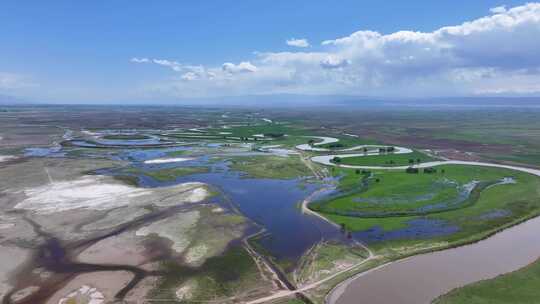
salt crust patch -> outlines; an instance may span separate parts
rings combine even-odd
[[[145,164],[157,164],[168,163],[181,162],[193,160],[193,158],[160,158],[156,159],[148,160],[144,161]]]
[[[14,206],[17,209],[22,209],[33,210],[43,214],[51,213],[81,208],[100,210],[105,210],[129,205],[146,195],[154,195],[162,191],[166,192],[173,187],[158,190],[139,188],[129,186],[117,183],[110,183],[108,177],[100,176],[85,176],[71,181],[57,181],[41,186],[30,188],[22,189],[27,198]],[[197,202],[205,198],[208,193],[204,187],[204,183],[186,183],[174,187],[174,190],[187,192],[170,202],[163,202],[169,205],[180,202]]]
[[[151,191],[120,184],[105,183],[103,178],[95,176],[86,176],[75,180],[69,181],[59,181],[38,187],[23,189],[24,193],[28,198],[19,203],[14,207],[17,209],[26,209],[39,211],[42,213],[49,213],[81,208],[87,208],[99,210],[104,210],[122,206],[129,204],[131,199],[150,193]]]

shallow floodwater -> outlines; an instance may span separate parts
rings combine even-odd
[[[277,258],[296,260],[308,249],[322,239],[330,239],[341,238],[341,232],[330,224],[315,217],[303,215],[298,204],[321,185],[296,180],[255,179],[243,177],[240,173],[230,171],[220,164],[216,164],[211,173],[196,174],[178,178],[174,183],[195,181],[202,182],[218,187],[238,208],[246,216],[263,227],[269,235],[260,240],[260,244]],[[142,178],[143,185],[164,186],[164,183],[158,183],[154,180]]]
[[[346,304],[386,304],[390,303],[411,304],[429,303],[435,298],[455,288],[481,280],[490,278],[519,269],[535,261],[540,255],[540,216],[524,223],[503,231],[487,239],[474,244],[433,253],[415,256],[360,275],[339,286],[330,295],[328,299],[329,303]]]
[[[284,259],[295,261],[307,250],[322,239],[335,239],[346,240],[340,229],[317,217],[302,214],[300,204],[305,198],[324,185],[301,179],[291,179],[285,180],[275,179],[249,178],[243,173],[230,170],[227,161],[212,162],[210,155],[202,156],[179,163],[145,164],[143,160],[165,156],[164,149],[154,150],[126,150],[119,153],[118,158],[132,161],[133,166],[144,171],[168,168],[195,166],[208,166],[211,172],[178,177],[176,180],[161,182],[143,174],[137,175],[140,184],[144,187],[163,187],[188,182],[203,182],[219,189],[223,194],[222,199],[226,199],[234,204],[242,213],[265,229],[266,235],[259,241],[262,246],[278,259]],[[96,171],[102,174],[115,174],[114,170],[105,169]],[[260,155],[257,151],[248,153]]]

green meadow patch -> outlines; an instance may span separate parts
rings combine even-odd
[[[181,264],[174,260],[165,261],[161,263],[161,269],[164,274],[159,281],[150,295],[150,298],[176,299],[181,303],[197,303],[231,297],[243,293],[247,290],[254,288],[261,282],[259,271],[254,261],[242,246],[233,246],[221,255],[209,258],[202,266],[195,268],[188,267]],[[185,297],[182,302],[178,297],[177,291],[183,287],[186,289]]]
[[[345,227],[349,231],[364,231],[376,227],[388,232],[405,228],[414,220],[427,220],[458,228],[454,233],[433,237],[432,241],[457,242],[472,238],[525,219],[540,213],[540,178],[529,174],[508,169],[458,165],[436,166],[437,172],[429,174],[425,173],[410,174],[400,170],[396,171],[375,170],[363,173],[356,170],[340,168],[334,171],[336,175],[342,175],[338,189],[344,193],[309,205],[311,209],[317,211],[330,220]],[[475,195],[472,201],[466,202],[458,208],[451,208],[439,210],[427,208],[422,214],[410,214],[406,212],[424,206],[447,202],[454,202],[459,192],[459,188],[473,182],[482,185],[472,190],[468,199]],[[378,214],[372,217],[363,217],[346,215],[352,211],[367,211]],[[417,241],[413,239],[393,240],[395,243]],[[441,186],[440,182],[447,183],[447,186]],[[366,176],[370,176],[366,187]]]
[[[180,177],[189,175],[193,174],[204,173],[210,172],[208,167],[198,166],[187,166],[185,167],[181,167],[167,168],[155,170],[142,170],[135,168],[129,168],[123,171],[126,173],[133,174],[142,174],[150,177],[158,181],[163,182],[173,181]]]
[[[364,166],[381,166],[385,167],[400,166],[412,165],[425,162],[432,161],[436,160],[436,159],[418,151],[414,151],[411,153],[398,154],[390,153],[382,155],[368,155],[364,156],[350,157],[340,158],[339,164],[349,165]]]
[[[275,156],[260,156],[238,157],[230,158],[230,168],[236,171],[240,171],[245,173],[246,177],[257,178],[286,179],[291,179],[313,175],[312,173],[306,165],[302,163],[299,156],[292,155],[287,157]]]

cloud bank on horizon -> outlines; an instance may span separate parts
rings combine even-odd
[[[307,39],[290,39],[285,42],[294,50],[283,52],[259,52],[247,56],[243,61],[236,63],[227,62],[219,66],[214,66],[186,64],[168,59],[140,57],[130,58],[134,64],[157,65],[168,68],[176,72],[174,77],[148,85],[145,89],[158,95],[182,97],[202,97],[232,95],[292,93],[297,94],[353,94],[387,96],[429,96],[506,94],[513,95],[539,95],[540,88],[540,3],[528,3],[521,6],[510,8],[503,6],[492,8],[489,15],[457,25],[443,27],[431,32],[402,31],[386,34],[368,30],[360,30],[349,35],[310,45]]]

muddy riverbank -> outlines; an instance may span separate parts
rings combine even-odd
[[[331,292],[327,298],[327,303],[334,304],[382,304],[389,303],[414,304],[429,303],[435,298],[451,290],[480,280],[492,278],[498,275],[517,270],[535,261],[540,255],[540,218],[538,217],[510,228],[480,242],[448,250],[415,256],[385,265],[375,269],[360,274],[342,283]]]

